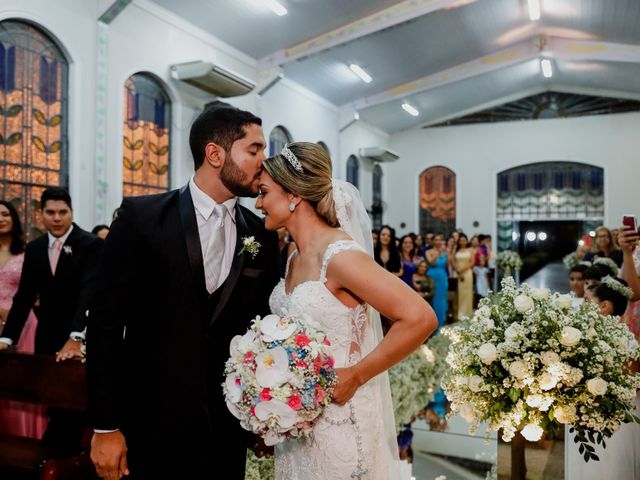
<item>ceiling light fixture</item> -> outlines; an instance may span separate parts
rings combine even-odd
[[[414,107],[408,103],[406,103],[406,102],[402,104],[402,108],[408,113],[413,116],[417,116],[419,115],[419,111]]]
[[[286,8],[277,1],[275,0],[260,0],[260,2],[271,10],[277,15],[279,16],[283,16],[287,14],[288,12]]]
[[[356,74],[360,79],[366,83],[370,83],[372,81],[372,77],[363,69],[358,65],[356,64],[350,64],[349,68],[350,68],[352,72]]]
[[[551,62],[549,59],[541,59],[540,64],[544,78],[551,78],[553,74]]]
[[[355,121],[356,120],[359,120],[360,118],[360,116],[358,112],[355,112],[353,117]]]
[[[529,17],[531,21],[536,21],[540,19],[541,15],[541,13],[540,0],[528,0],[528,7]]]

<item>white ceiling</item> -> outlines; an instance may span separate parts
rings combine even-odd
[[[542,17],[536,23],[529,20],[526,0],[417,0],[412,2],[396,0],[279,0],[289,11],[282,18],[257,5],[256,0],[152,0],[266,65],[275,61],[287,77],[348,111],[356,108],[364,120],[390,133],[404,129],[435,123],[521,97],[549,90],[640,99],[640,0],[542,0]],[[356,38],[349,34],[361,28],[360,20],[381,10],[381,17],[389,18],[393,7],[403,6],[415,9],[417,4],[434,6],[429,13],[397,20],[391,25],[370,26],[367,34]],[[348,25],[342,33],[346,38],[319,51],[301,42]],[[553,57],[554,77],[545,80],[539,67],[540,46],[546,42],[544,56]],[[350,63],[360,64],[374,79],[366,85],[347,68]],[[404,100],[420,109],[419,117],[411,117],[399,107]],[[593,46],[593,41],[627,45],[623,57],[611,54],[620,45]],[[282,57],[282,49],[298,46],[303,51],[292,58]],[[432,75],[417,88],[407,83]],[[563,51],[555,42],[574,41]],[[396,87],[404,85],[402,96]],[[513,57],[515,48],[521,53]]]

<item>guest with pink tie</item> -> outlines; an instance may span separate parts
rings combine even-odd
[[[0,199],[0,336],[15,294],[17,290],[22,270],[25,244],[22,228],[18,214],[12,204]],[[41,438],[46,428],[47,420],[40,406],[12,401],[0,400],[0,433],[26,437]],[[17,351],[24,353],[33,353],[37,319],[31,310],[17,345]]]

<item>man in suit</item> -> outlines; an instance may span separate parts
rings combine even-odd
[[[103,241],[97,237],[83,230],[73,222],[73,214],[71,198],[66,190],[57,187],[45,189],[41,197],[42,220],[47,233],[30,242],[26,248],[21,278],[0,342],[0,350],[6,349],[18,340],[30,311],[39,298],[38,319],[35,337],[35,354],[56,355],[58,361],[83,357],[81,347],[87,320],[87,313]],[[71,411],[51,408],[49,412],[49,425],[42,439],[63,454],[72,455],[79,452],[81,439],[85,424],[83,416]]]
[[[279,250],[276,233],[265,231],[263,221],[235,201],[237,196],[257,196],[265,145],[259,117],[221,103],[206,109],[195,121],[189,134],[196,172],[185,187],[167,193],[124,200],[107,239],[98,277],[98,284],[89,320],[87,344],[90,416],[95,430],[91,455],[100,477],[113,480],[129,474],[136,479],[197,479],[226,465],[228,479],[244,479],[246,448],[256,443],[256,437],[243,430],[226,407],[221,387],[230,341],[235,335],[244,334],[252,318],[269,313],[268,298],[278,279]],[[256,256],[242,250],[243,239],[251,236],[261,245]]]
[[[26,248],[21,278],[0,342],[0,351],[18,341],[30,311],[39,298],[39,306],[37,312],[38,321],[35,340],[35,353],[57,356],[58,361],[83,356],[80,349],[84,335],[86,316],[103,240],[83,230],[73,222],[73,213],[71,199],[67,191],[61,188],[46,188],[41,197],[42,220],[47,233],[30,242]]]

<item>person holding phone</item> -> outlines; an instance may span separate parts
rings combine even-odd
[[[585,255],[584,260],[585,261],[593,262],[595,259],[604,257],[609,258],[615,262],[618,267],[620,267],[622,263],[622,252],[617,248],[616,239],[608,228],[604,226],[600,226],[595,231],[595,240],[592,247],[592,250]]]
[[[618,237],[618,242],[623,254],[623,259],[620,277],[626,281],[634,293],[623,319],[637,339],[640,335],[640,236],[635,215],[625,215],[623,218],[623,225],[620,229]]]

